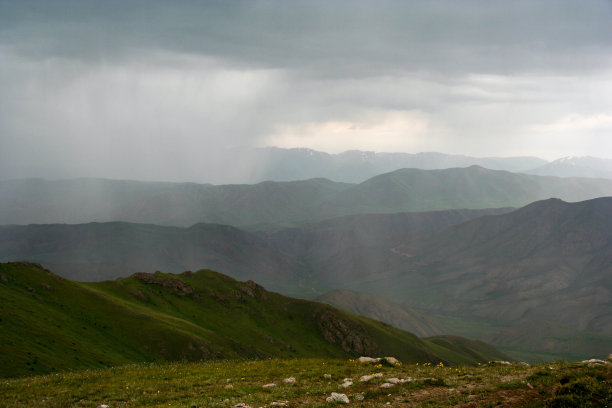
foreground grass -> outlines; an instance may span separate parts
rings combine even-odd
[[[350,360],[296,359],[229,362],[141,364],[105,369],[3,380],[0,386],[0,404],[4,407],[96,407],[102,403],[111,407],[231,407],[240,402],[247,403],[253,407],[273,406],[273,402],[283,402],[289,407],[321,407],[334,405],[324,400],[333,392],[346,393],[354,406],[409,406],[440,407],[447,406],[488,407],[497,406],[536,407],[609,406],[612,402],[612,369],[608,366],[589,367],[581,364],[556,363],[536,366],[502,365],[495,364],[478,366],[450,367],[427,365],[406,365],[398,367],[375,365],[362,365]],[[388,388],[379,387],[391,377],[413,380]],[[359,382],[359,376],[381,372],[383,376],[366,382]],[[340,386],[345,378],[351,378],[354,384],[346,389]],[[290,385],[282,381],[288,377],[296,377],[296,382]],[[276,383],[275,387],[263,388],[268,383]]]

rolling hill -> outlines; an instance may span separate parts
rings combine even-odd
[[[253,185],[202,185],[187,183],[153,183],[89,179],[55,181],[33,180],[16,180],[0,182],[0,224],[75,223],[121,221],[176,226],[188,226],[198,223],[217,223],[255,230],[276,226],[294,226],[344,215],[374,213],[415,212],[464,208],[471,209],[524,206],[534,201],[555,197],[568,201],[579,201],[603,196],[612,195],[612,180],[547,177],[488,170],[481,167],[473,167],[442,170],[404,169],[380,175],[359,184],[336,183],[325,179],[314,179],[291,182],[265,182]]]
[[[240,282],[213,271],[186,272],[180,275],[138,273],[128,278],[96,283],[81,283],[64,279],[37,265],[29,263],[0,263],[0,377],[19,376],[52,372],[60,370],[107,366],[139,361],[241,359],[279,357],[335,357],[344,358],[361,355],[392,355],[406,362],[424,361],[467,364],[494,358],[506,358],[503,354],[483,343],[474,343],[469,350],[449,347],[431,340],[422,340],[411,334],[369,319],[349,314],[324,304],[289,298],[266,290],[252,281]]]

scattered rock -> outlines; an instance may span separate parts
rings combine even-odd
[[[397,366],[401,365],[401,363],[397,358],[393,357],[385,357],[381,359],[379,359],[380,362],[385,363],[392,366]]]
[[[377,373],[373,374],[373,377],[376,378],[382,378],[383,376],[383,374],[379,372],[380,373]]]
[[[270,403],[270,406],[278,406],[282,407],[287,406],[288,402],[289,401],[275,401]]]
[[[588,365],[590,367],[604,365],[611,365],[612,363],[609,362],[609,361],[598,359],[591,359],[587,360],[584,360],[580,363]]]
[[[228,384],[223,387],[226,389],[233,389],[233,385],[232,384]]]
[[[326,400],[328,402],[339,402],[347,404],[350,402],[348,397],[344,394],[340,393],[336,393],[332,392],[330,397],[327,397]]]
[[[503,365],[510,365],[512,364],[508,361],[495,361],[492,363]]]
[[[265,384],[261,387],[265,388],[269,388],[276,387],[276,384],[274,383],[268,383],[270,384]]]
[[[109,408],[109,406],[104,404],[102,404],[97,407],[98,408]]]
[[[351,387],[349,386],[353,385],[353,380],[349,378],[345,378],[343,383],[339,385],[342,387],[345,388]]]
[[[398,378],[390,378],[386,380],[388,381],[387,382],[392,384],[396,384],[403,383],[406,381]]]
[[[374,375],[365,375],[359,378],[360,383],[361,382],[366,382],[372,380],[374,377]]]
[[[234,404],[233,408],[249,408],[252,407],[248,404],[246,403],[239,403],[235,405]]]
[[[296,382],[296,381],[295,377],[290,377],[283,379],[283,382],[288,384],[292,384]]]
[[[359,357],[357,360],[358,363],[376,363],[380,360],[375,358],[362,356],[363,357]]]
[[[366,398],[365,397],[363,393],[358,393],[354,395],[354,399],[357,401],[362,401]]]
[[[522,362],[517,362],[517,365],[524,366],[530,366],[530,364],[526,362],[520,361]]]
[[[381,383],[380,388],[390,388],[394,386],[395,385],[387,382],[382,384]]]
[[[330,379],[332,378],[331,374],[325,374],[323,375],[324,379]]]

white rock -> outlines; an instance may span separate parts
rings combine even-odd
[[[98,408],[109,408],[109,406],[105,404],[102,404],[97,407]]]
[[[400,362],[397,358],[393,357],[384,357],[384,360],[389,364],[397,366],[402,364]]]
[[[288,402],[289,401],[274,401],[270,403],[270,406],[278,406],[282,407],[287,406]]]
[[[332,378],[331,374],[325,374],[323,375],[324,379],[330,379]]]
[[[494,361],[494,363],[502,365],[510,365],[512,364],[508,361]]]
[[[292,384],[296,382],[296,381],[295,377],[290,377],[283,379],[283,382],[288,384]]]
[[[353,382],[351,381],[344,381],[341,385],[341,387],[346,388],[347,388],[353,385]]]
[[[376,373],[372,376],[374,376],[374,378],[382,378],[383,376],[383,374],[379,372],[380,373]]]
[[[348,397],[345,394],[337,393],[332,392],[330,397],[327,397],[326,400],[328,402],[341,402],[347,404],[350,402]]]
[[[359,363],[374,363],[379,361],[380,360],[375,358],[362,356],[363,357],[359,357],[357,361]]]
[[[381,383],[380,388],[390,388],[394,386],[395,385],[387,382],[382,384]]]
[[[363,401],[365,398],[364,394],[360,393],[358,393],[354,395],[354,399],[357,401]]]
[[[227,384],[223,387],[226,389],[232,389],[233,387],[233,385],[231,384]]]
[[[393,384],[397,384],[406,382],[404,381],[406,380],[401,380],[398,378],[391,378],[387,379],[387,382]]]
[[[269,388],[276,387],[276,384],[274,383],[268,383],[270,384],[266,384],[261,387],[265,388]]]
[[[599,359],[591,359],[587,360],[583,360],[582,363],[590,366],[601,365],[608,365],[612,364],[608,361],[603,360]]]
[[[239,403],[235,405],[234,404],[233,408],[250,408],[250,405],[246,403]]]
[[[359,379],[360,382],[366,382],[372,380],[374,377],[374,375],[363,375],[365,376],[361,376]]]

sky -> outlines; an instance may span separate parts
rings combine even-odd
[[[289,1],[112,1],[62,0],[26,1],[0,0],[0,179],[32,177],[60,178],[87,177],[206,182],[206,164],[229,149],[271,146],[305,147],[333,154],[352,149],[385,152],[438,152],[476,156],[535,156],[550,160],[572,155],[612,158],[612,0],[557,0]]]

